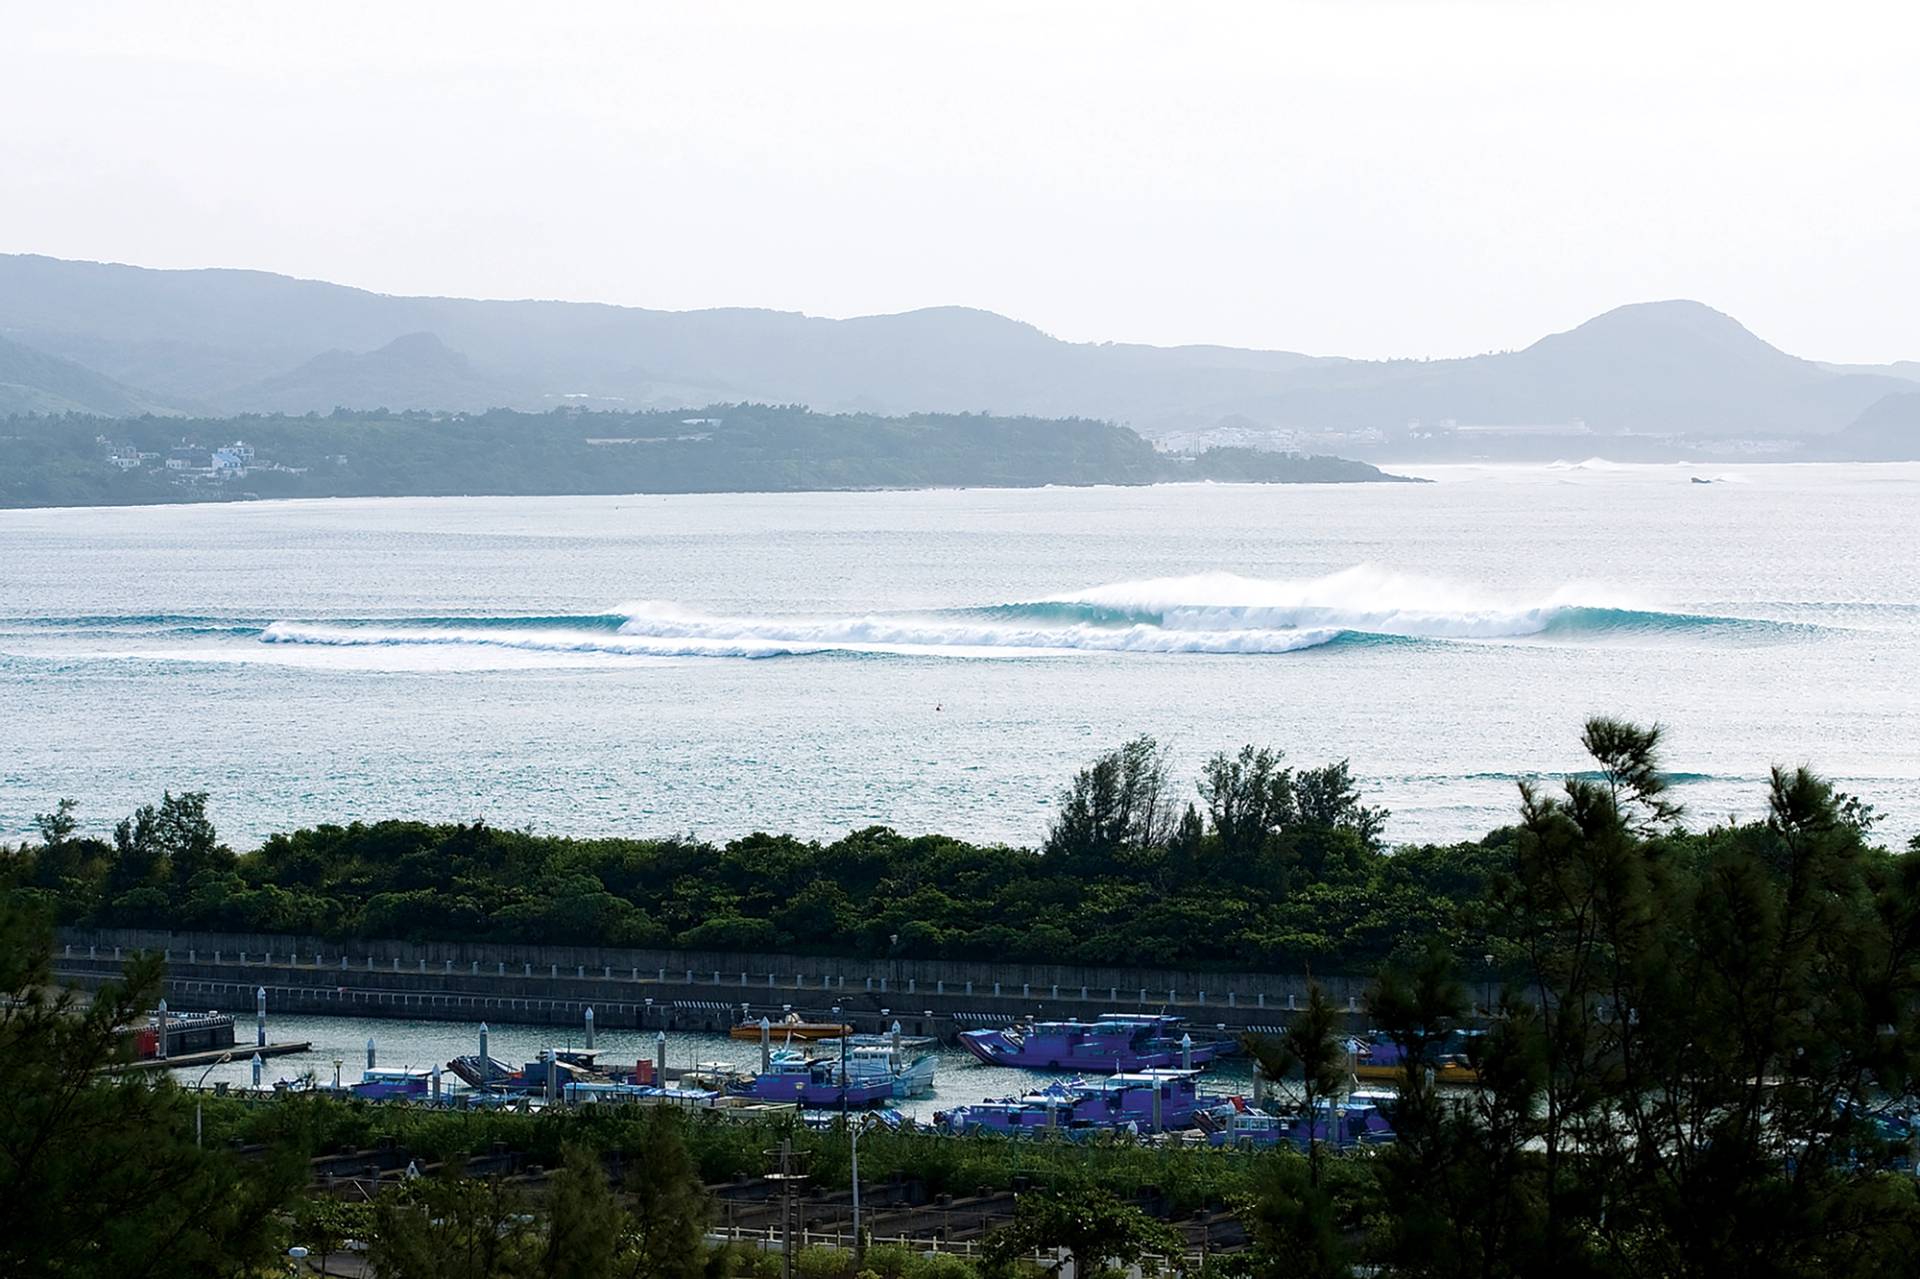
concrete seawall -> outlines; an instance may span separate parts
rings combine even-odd
[[[944,964],[756,954],[723,954],[477,943],[333,942],[309,937],[68,929],[57,934],[56,969],[63,978],[88,987],[111,979],[132,952],[151,949],[167,958],[169,1000],[179,1006],[252,1010],[255,989],[264,986],[278,1012],[572,1025],[592,1006],[600,1028],[724,1029],[744,1019],[795,1012],[824,1019],[834,1010],[862,1031],[880,1031],[898,1019],[907,1033],[942,1035],[1026,1017],[1085,1018],[1107,1011],[1166,1011],[1186,1017],[1197,1027],[1235,1031],[1277,1027],[1305,1000],[1307,977],[1269,974],[1005,964]],[[1336,1007],[1364,1021],[1365,978],[1334,976],[1319,981]]]

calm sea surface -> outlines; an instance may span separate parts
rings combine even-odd
[[[1606,711],[1667,724],[1682,797],[1698,821],[1757,811],[1770,764],[1807,762],[1885,810],[1889,838],[1920,831],[1920,466],[1625,467],[1596,462],[1531,468],[1422,468],[1432,485],[1234,486],[669,497],[339,500],[150,508],[0,512],[0,839],[67,794],[95,831],[167,788],[209,790],[217,823],[236,847],[297,825],[396,816],[486,820],[556,832],[726,836],[760,828],[827,837],[870,823],[1022,843],[1041,837],[1056,789],[1091,754],[1144,731],[1171,743],[1183,772],[1217,749],[1273,742],[1302,764],[1347,757],[1400,840],[1473,836],[1511,816],[1519,779],[1578,767],[1581,718]]]

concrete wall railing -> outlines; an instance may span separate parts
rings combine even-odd
[[[165,953],[173,965],[271,964],[389,974],[538,979],[615,979],[673,985],[679,997],[766,1004],[781,992],[798,992],[795,1003],[824,1004],[830,997],[889,996],[896,1003],[929,996],[1112,1003],[1124,1009],[1158,1004],[1283,1008],[1306,994],[1307,975],[1187,969],[881,959],[827,956],[551,946],[488,942],[457,943],[351,939],[343,941],[307,936],[71,928],[60,930],[57,943],[70,955],[97,958],[143,950]],[[1369,978],[1320,974],[1318,981],[1339,1007],[1364,998]]]

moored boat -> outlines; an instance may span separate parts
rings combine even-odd
[[[1208,1141],[1215,1146],[1277,1147],[1283,1142],[1303,1151],[1315,1142],[1338,1150],[1387,1142],[1395,1137],[1391,1122],[1379,1099],[1355,1095],[1341,1100],[1321,1100],[1309,1111],[1303,1107],[1277,1113],[1256,1108],[1237,1097],[1208,1113]]]
[[[815,1045],[821,1059],[842,1067],[849,1078],[863,1082],[888,1082],[895,1098],[910,1098],[930,1095],[934,1090],[937,1060],[932,1052],[920,1052],[909,1057],[896,1045],[879,1036],[851,1036],[843,1040],[820,1041]],[[932,1040],[915,1041],[929,1044]]]
[[[770,1022],[765,1031],[776,1041],[797,1040],[815,1040],[841,1037],[855,1032],[852,1026],[838,1022],[818,1022],[805,1020],[796,1013],[790,1013],[780,1021]],[[732,1027],[729,1034],[732,1039],[757,1041],[762,1037],[763,1029],[760,1020],[743,1022]]]
[[[953,1133],[990,1132],[1014,1135],[1058,1131],[1070,1136],[1102,1131],[1148,1132],[1191,1127],[1198,1107],[1197,1070],[1151,1069],[1090,1080],[1057,1081],[1027,1094],[960,1106],[935,1116],[935,1126]]]
[[[490,1056],[483,1061],[477,1054],[464,1054],[447,1061],[446,1068],[468,1087],[478,1090],[518,1089],[521,1082],[519,1073],[506,1063]]]
[[[1351,1072],[1357,1080],[1378,1082],[1398,1082],[1405,1077],[1408,1061],[1400,1045],[1376,1033],[1349,1039],[1347,1046],[1352,1059]],[[1477,1032],[1456,1030],[1443,1037],[1426,1053],[1422,1064],[1438,1084],[1472,1084],[1478,1082],[1478,1075],[1468,1051]]]
[[[959,1042],[976,1057],[989,1065],[1022,1067],[1031,1069],[1113,1074],[1161,1068],[1194,1069],[1232,1051],[1230,1040],[1194,1040],[1184,1028],[1185,1020],[1177,1016],[1109,1013],[1092,1022],[1068,1021],[1031,1023],[1018,1027],[962,1032]]]
[[[670,1103],[692,1108],[711,1108],[722,1095],[719,1090],[688,1087],[664,1087],[607,1080],[569,1082],[565,1085],[558,1099],[568,1105],[640,1102]]]
[[[401,1098],[425,1098],[430,1094],[432,1073],[429,1069],[403,1068],[369,1068],[363,1072],[361,1080],[348,1086],[347,1091],[360,1098],[372,1100],[387,1100]]]
[[[765,1101],[791,1103],[810,1108],[867,1107],[892,1100],[895,1095],[892,1076],[863,1079],[841,1073],[839,1061],[827,1058],[809,1058],[799,1050],[782,1050],[772,1053],[766,1069],[729,1084],[729,1093]]]

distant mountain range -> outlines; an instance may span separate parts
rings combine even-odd
[[[73,412],[113,416],[173,412],[165,402],[128,387],[77,363],[0,336],[0,415],[33,413],[54,414]]]
[[[1273,432],[1356,452],[1404,451],[1408,441],[1498,454],[1528,434],[1552,441],[1590,436],[1793,439],[1824,455],[1871,441],[1873,456],[1919,456],[1920,431],[1897,425],[1912,414],[1876,405],[1920,389],[1920,364],[1829,366],[1782,353],[1724,314],[1692,301],[1627,305],[1518,351],[1439,361],[1369,361],[1221,347],[1068,343],[995,313],[950,307],[837,321],[748,308],[669,312],[581,303],[400,297],[247,270],[169,271],[0,254],[0,412],[177,413],[328,412],[337,407],[460,410],[578,406],[635,410],[746,401],[805,404],[822,411],[894,414],[967,411],[1115,420],[1153,438],[1231,443]]]

